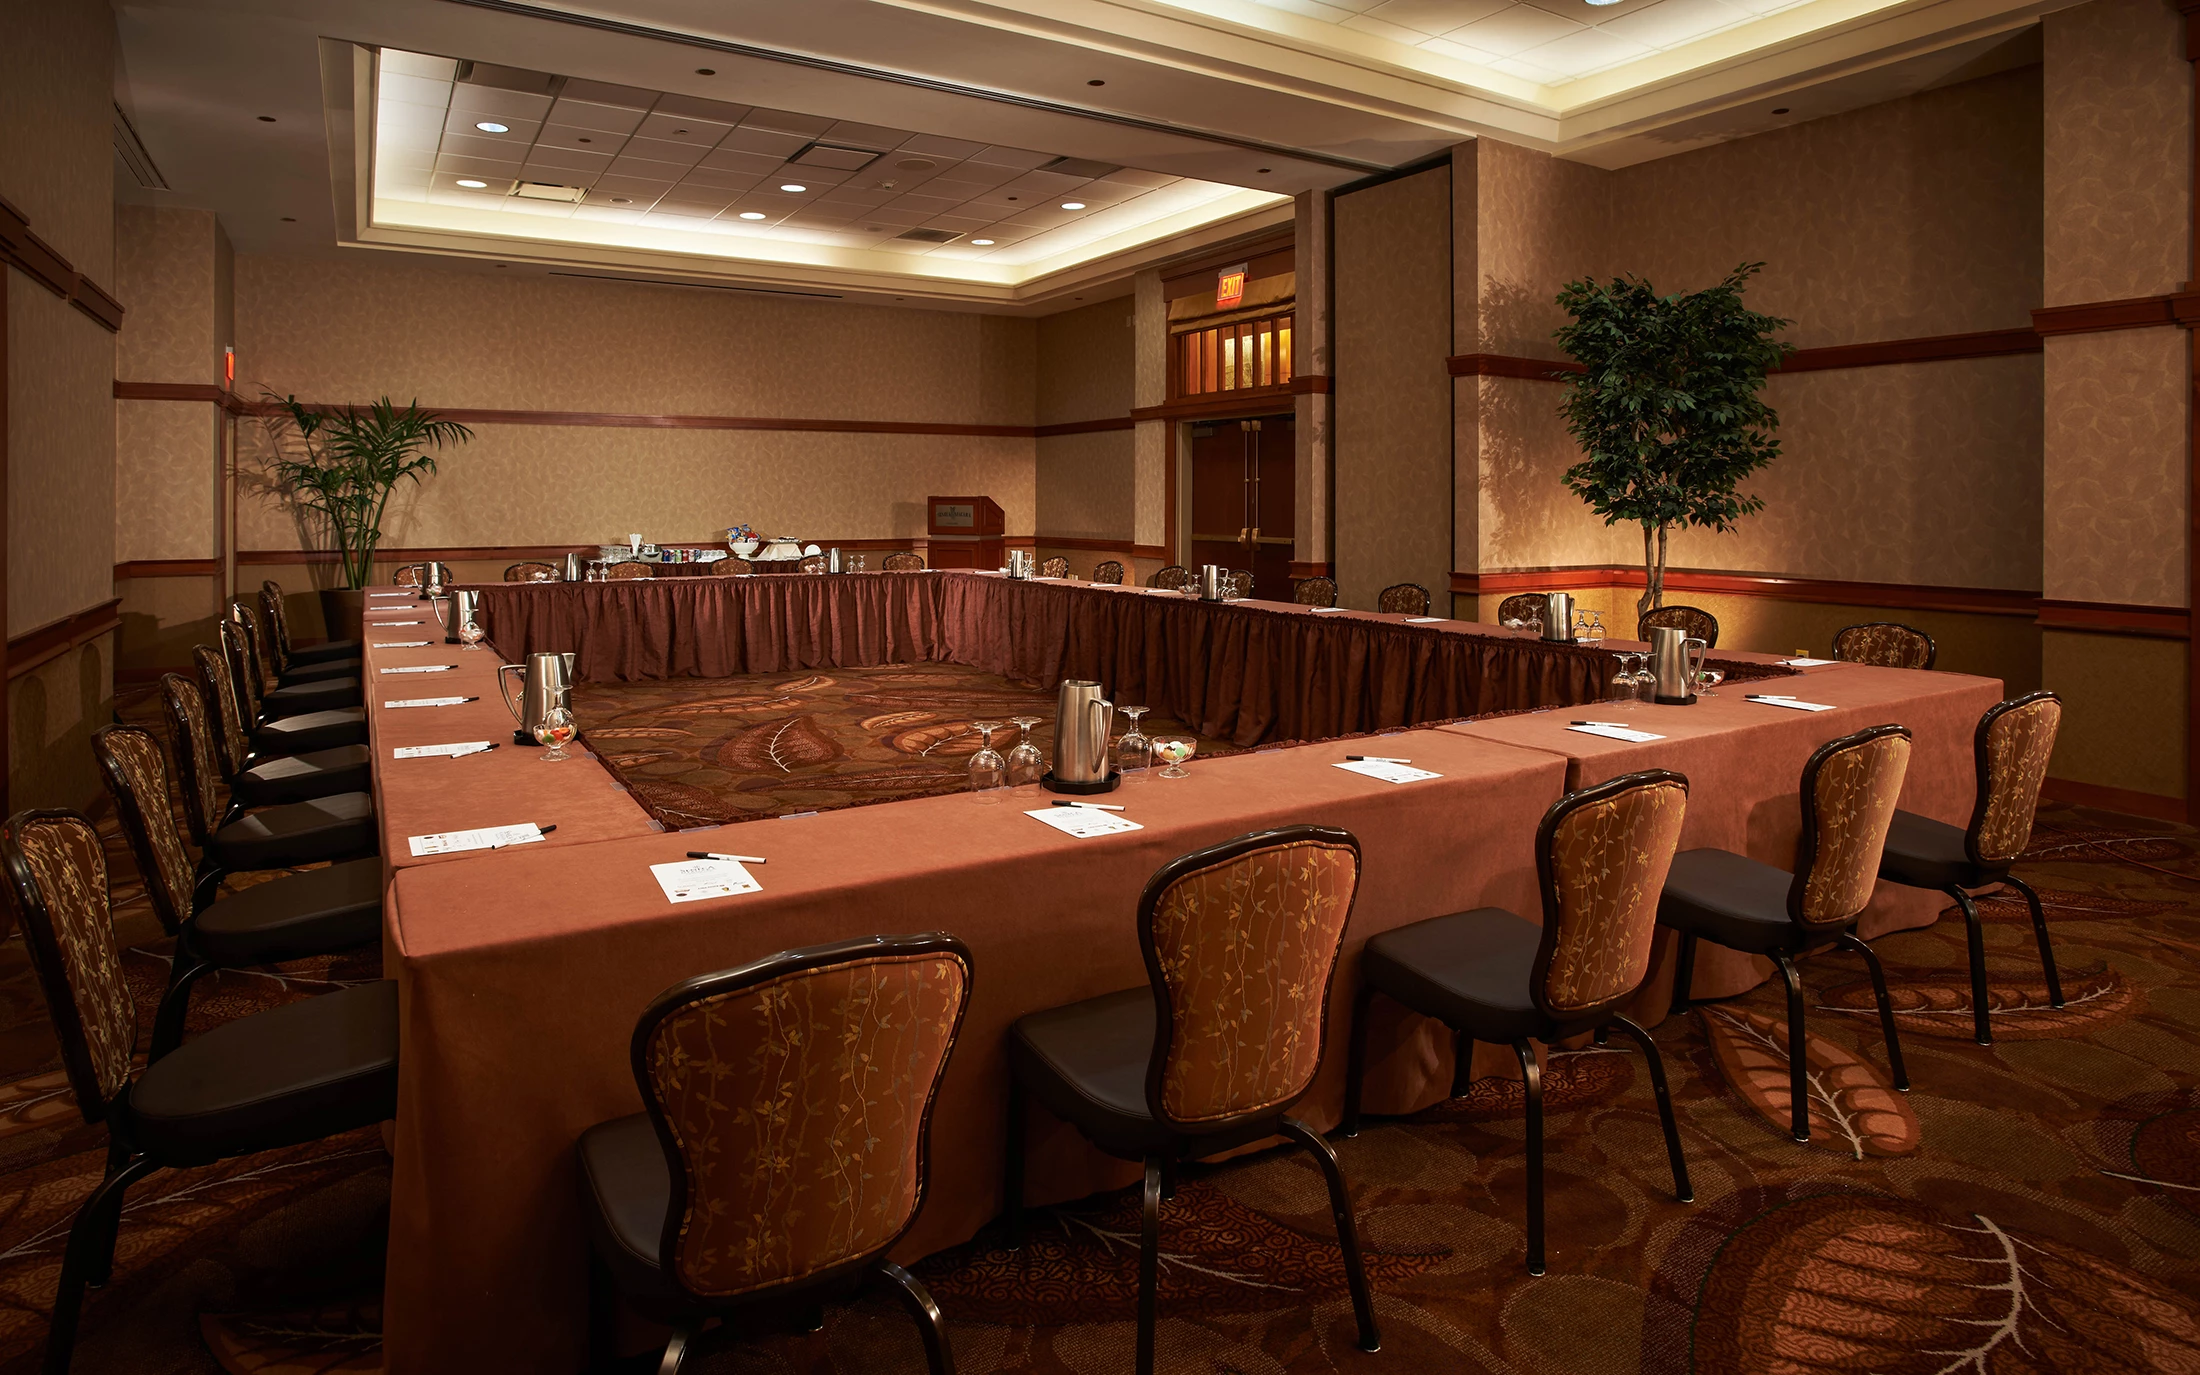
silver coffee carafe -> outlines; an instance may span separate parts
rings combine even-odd
[[[581,553],[576,551],[567,553],[564,557],[563,580],[569,582],[577,582],[583,580],[585,562]]]
[[[443,596],[447,583],[451,581],[450,570],[446,564],[433,561],[407,565],[418,574],[419,593],[415,600],[430,600]]]
[[[1696,699],[1694,689],[1698,674],[1707,659],[1709,646],[1705,640],[1688,636],[1677,628],[1655,627],[1650,630],[1652,668],[1655,676],[1655,701],[1660,704],[1677,705],[1694,703]]]
[[[474,621],[481,595],[479,591],[454,590],[446,597],[435,600],[431,604],[439,621],[445,629],[445,643],[461,643],[460,632],[462,627]]]
[[[1541,632],[1543,640],[1557,642],[1571,642],[1573,637],[1572,625],[1575,606],[1573,594],[1561,591],[1545,593]]]
[[[846,571],[842,551],[839,547],[832,547],[827,552],[827,559],[826,572],[837,574]]]
[[[1201,567],[1198,584],[1200,599],[1204,601],[1224,601],[1229,574],[1221,566],[1209,564]]]
[[[499,690],[525,737],[532,738],[543,719],[553,708],[570,708],[570,690],[574,680],[577,655],[569,652],[535,652],[528,655],[524,664],[501,664],[498,670]],[[519,693],[515,696],[510,685],[513,674],[520,675]]]
[[[1102,697],[1100,683],[1087,680],[1064,680],[1059,686],[1052,775],[1054,783],[1093,790],[1106,786],[1109,773],[1109,743],[1114,709],[1111,701]]]

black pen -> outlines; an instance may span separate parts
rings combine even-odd
[[[497,748],[499,742],[491,742],[477,748],[452,754],[447,757],[455,759],[488,752]]]
[[[1127,809],[1122,805],[1094,803],[1062,799],[1057,799],[1052,802],[1053,806],[1074,807],[1121,812]]]
[[[559,829],[555,823],[547,826],[538,826],[538,833],[544,835]]]
[[[1398,764],[1410,764],[1411,760],[1402,758],[1393,757],[1356,755],[1346,756],[1347,762],[1386,762]]]
[[[1617,729],[1632,729],[1623,723],[1619,723],[1583,720],[1570,721],[1570,726],[1590,726]]]
[[[722,853],[687,851],[685,856],[690,859],[746,863],[764,863],[768,861],[763,857],[747,856]]]

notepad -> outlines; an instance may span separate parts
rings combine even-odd
[[[1744,699],[1762,705],[1768,705],[1812,712],[1824,711],[1836,709],[1831,705],[1804,701],[1790,697],[1750,696]]]
[[[405,620],[403,621],[370,621],[365,623],[378,628],[419,625],[426,623],[421,620]]]
[[[741,862],[720,860],[685,860],[651,865],[650,870],[671,904],[683,903],[761,891],[761,885]]]
[[[1834,660],[1811,658],[1795,658],[1781,661],[1782,665],[1798,668],[1806,668],[1830,665],[1841,661]]]
[[[1569,725],[1566,730],[1633,743],[1643,743],[1664,739],[1662,735],[1614,725],[1589,724],[1585,725]]]
[[[1025,814],[1070,836],[1081,838],[1141,830],[1143,826],[1116,813],[1081,807],[1054,808],[1050,806],[1029,811]]]
[[[542,842],[545,838],[536,823],[526,822],[506,826],[471,829],[409,837],[408,843],[412,857],[421,857],[507,847],[513,845]]]
[[[387,709],[443,706],[462,704],[475,699],[463,696],[416,699],[386,700],[383,705]]]
[[[458,665],[440,665],[398,666],[379,668],[379,672],[385,674],[414,673],[427,673],[454,670]]]
[[[1335,607],[1316,607],[1311,609],[1317,614],[1333,613],[1346,610],[1349,608]]]
[[[400,747],[393,749],[393,758],[401,760],[408,759],[444,756],[457,756],[488,749],[492,741],[471,741],[446,744]]]
[[[433,641],[416,641],[414,642],[372,642],[370,647],[379,648],[397,648],[428,647]]]
[[[1440,618],[1431,616],[1408,617],[1405,623],[1414,624],[1421,624],[1441,622],[1444,618]]]
[[[1388,761],[1362,760],[1335,763],[1334,767],[1395,784],[1437,778],[1443,775],[1408,765]]]

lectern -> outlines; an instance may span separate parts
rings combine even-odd
[[[1001,507],[987,496],[935,496],[928,498],[928,565],[940,569],[991,569],[1003,566],[1004,515]]]

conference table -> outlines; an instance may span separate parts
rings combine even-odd
[[[1323,1070],[1297,1112],[1320,1130],[1340,1117],[1345,1037],[1360,948],[1372,934],[1450,911],[1492,904],[1538,919],[1533,839],[1541,815],[1566,789],[1644,767],[1676,767],[1693,781],[1685,845],[1723,845],[1790,866],[1799,822],[1796,778],[1811,749],[1844,733],[1892,719],[1910,725],[1918,741],[1902,805],[1955,823],[1969,815],[1971,727],[2001,689],[1989,678],[1839,665],[1784,679],[1782,688],[1833,708],[1811,713],[1748,702],[1734,684],[1690,707],[1581,707],[1609,676],[1608,655],[1459,623],[1252,605],[958,573],[727,578],[483,588],[495,655],[441,644],[440,625],[390,627],[397,598],[369,598],[365,662],[387,874],[385,971],[400,984],[402,1048],[383,1335],[391,1370],[583,1369],[587,1251],[573,1143],[593,1123],[641,1110],[628,1050],[636,1015],[670,984],[780,951],[864,934],[951,930],[975,953],[972,1001],[937,1100],[926,1202],[895,1256],[907,1261],[968,1239],[999,1211],[1008,1025],[1027,1013],[1145,982],[1133,917],[1140,887],[1169,858],[1249,831],[1303,821],[1342,826],[1360,838],[1364,868],[1330,1005]],[[1138,779],[1111,797],[1142,830],[1075,840],[1025,815],[1050,796],[963,793],[669,834],[591,757],[550,764],[511,742],[511,715],[492,694],[497,661],[548,646],[579,653],[582,677],[708,676],[734,662],[807,667],[875,653],[949,657],[1040,681],[1103,667],[1240,737],[1257,716],[1269,734],[1244,753],[1192,761],[1183,780]],[[1408,1113],[1444,1098],[1452,1078],[1451,1038],[1437,1026],[1378,1000],[1366,1105],[1372,1113]],[[1029,1119],[1029,1198],[1050,1204],[1130,1182],[1136,1169],[1093,1152],[1073,1131],[1037,1113]],[[673,905],[649,871],[695,848],[764,856],[757,893]],[[522,820],[557,824],[542,842],[414,861],[411,835]],[[1505,673],[1529,709],[1469,720],[1479,689],[1435,680],[1479,668]],[[1707,997],[1739,991],[1762,977],[1743,958],[1705,948],[1697,989]],[[1351,752],[1405,757],[1439,777],[1396,785],[1336,767]],[[1929,923],[1937,905],[1882,892],[1866,932]],[[1632,746],[1567,730],[1568,719],[1619,715],[1664,739]],[[392,759],[397,743],[454,743],[501,738],[499,750],[457,758]],[[1670,972],[1660,967],[1635,1013],[1662,1014]],[[1342,721],[1372,724],[1302,744],[1290,729]],[[481,697],[442,708],[389,708],[385,702],[437,695]],[[1280,655],[1264,675],[1213,665]],[[417,662],[454,667],[427,674],[382,674]]]

